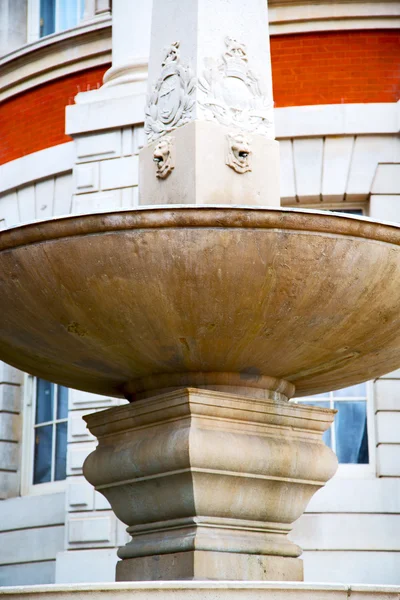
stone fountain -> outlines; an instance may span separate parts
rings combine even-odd
[[[84,417],[91,432],[100,440],[97,448],[85,461],[84,476],[108,499],[117,516],[127,525],[132,540],[120,549],[116,580],[191,579],[303,580],[301,549],[287,538],[293,522],[302,515],[312,495],[336,472],[337,459],[321,438],[334,419],[334,411],[287,402],[291,397],[337,389],[375,377],[400,366],[400,285],[400,227],[342,215],[279,208],[279,148],[274,136],[267,14],[262,0],[185,0],[154,0],[146,128],[148,143],[140,155],[140,205],[137,210],[63,218],[8,230],[0,234],[0,359],[31,373],[80,390],[127,398],[131,403]]]

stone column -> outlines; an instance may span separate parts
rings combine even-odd
[[[236,1],[192,0],[185,2],[183,10],[180,0],[154,0],[149,68],[149,98],[147,103],[145,128],[149,145],[142,152],[140,166],[141,189],[139,203],[143,205],[179,203],[200,204],[240,204],[280,206],[278,144],[274,140],[273,105],[267,12],[266,3],[255,0]]]
[[[135,93],[146,90],[147,80],[148,58],[150,43],[150,35],[152,0],[143,0],[136,2],[129,0],[114,0],[112,11],[113,29],[112,52],[112,66],[104,75],[104,86],[108,87],[123,84],[135,84]]]
[[[11,52],[17,48],[27,43],[27,4],[26,0],[0,0],[0,57]]]

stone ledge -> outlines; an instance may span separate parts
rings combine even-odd
[[[400,592],[400,586],[349,585],[300,583],[284,582],[262,582],[182,581],[154,582],[75,584],[5,587],[0,589],[0,597],[5,598],[9,597],[13,599],[43,597],[47,600],[55,600],[61,598],[71,598],[97,600],[131,599],[134,592],[136,600],[149,600],[152,596],[157,600],[171,599],[176,600],[231,600],[233,592],[235,597],[242,596],[244,600],[260,600],[265,597],[274,600],[359,600],[363,599],[368,600],[398,600]]]

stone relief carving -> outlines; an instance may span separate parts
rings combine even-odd
[[[199,80],[199,88],[202,96],[199,100],[199,104],[203,108],[206,118],[211,120],[215,119],[224,126],[235,126],[240,129],[270,136],[273,136],[273,104],[263,94],[260,88],[259,79],[249,66],[246,45],[230,37],[225,37],[226,50],[219,61],[209,58],[205,60],[206,66],[203,75]]]
[[[145,130],[150,143],[161,136],[190,121],[194,103],[195,79],[190,68],[183,66],[180,62],[179,42],[174,42],[170,47],[166,49],[160,76],[153,88],[146,105]]]
[[[156,176],[159,178],[164,179],[171,173],[175,166],[175,154],[174,141],[171,136],[164,136],[159,140],[154,149],[153,156],[153,160],[156,164]]]
[[[243,132],[237,132],[235,133],[231,133],[226,136],[227,142],[227,147],[226,164],[240,174],[251,171],[250,156],[251,158],[251,142],[247,134]]]

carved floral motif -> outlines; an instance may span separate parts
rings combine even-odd
[[[227,140],[227,147],[226,164],[238,173],[242,174],[252,170],[250,162],[251,152],[251,142],[247,134],[243,132],[234,132],[236,133],[231,133],[226,136]]]
[[[225,37],[226,49],[222,57],[218,62],[213,59],[206,59],[206,68],[202,76],[199,80],[199,89],[202,93],[199,103],[203,109],[206,118],[211,120],[215,119],[224,126],[235,126],[241,129],[265,135],[272,136],[272,121],[273,104],[262,93],[259,83],[259,79],[249,67],[246,46],[242,43],[230,37]]]
[[[180,64],[179,42],[174,42],[166,51],[161,73],[148,99],[146,108],[145,129],[149,143],[176,128],[190,121],[194,103],[195,79],[190,68]]]
[[[159,140],[154,149],[153,156],[153,160],[156,164],[156,176],[159,178],[164,179],[171,173],[175,166],[175,156],[174,141],[171,136],[164,136]]]

